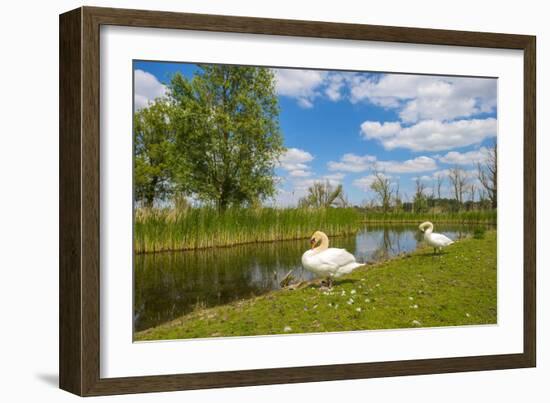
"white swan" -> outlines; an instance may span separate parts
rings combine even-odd
[[[355,269],[364,265],[356,262],[355,257],[344,249],[334,248],[328,248],[329,242],[327,235],[320,231],[316,231],[312,236],[310,240],[311,245],[311,249],[305,252],[302,257],[302,264],[305,269],[312,272],[321,277],[326,277],[328,285],[331,288],[333,277],[338,277],[344,274],[350,273]]]
[[[433,233],[433,224],[430,222],[425,222],[420,224],[419,228],[424,234],[424,239],[426,243],[434,248],[434,255],[437,249],[441,253],[442,248],[454,243],[454,241],[450,239],[446,236],[442,234],[437,233]]]

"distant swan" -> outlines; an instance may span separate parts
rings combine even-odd
[[[434,255],[437,249],[441,253],[442,248],[454,243],[454,241],[450,239],[446,236],[442,234],[436,233],[432,233],[434,225],[430,222],[425,222],[420,224],[419,228],[424,234],[424,239],[426,243],[434,248]]]
[[[329,287],[331,287],[333,277],[338,277],[342,275],[350,273],[355,269],[364,265],[356,262],[355,257],[344,249],[334,248],[328,248],[329,242],[327,235],[320,231],[316,231],[312,236],[310,240],[311,245],[311,249],[306,251],[302,257],[302,264],[305,269],[312,272],[321,277],[325,277]]]

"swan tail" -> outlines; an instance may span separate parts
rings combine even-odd
[[[353,271],[359,267],[364,266],[364,264],[355,262],[353,262],[341,267],[340,267],[336,273],[335,272],[335,277],[339,277],[342,275],[351,273]]]

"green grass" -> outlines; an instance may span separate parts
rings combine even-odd
[[[284,290],[274,291],[266,295],[208,309],[200,309],[162,325],[135,334],[135,340],[152,340],[319,332],[466,325],[495,324],[497,319],[496,230],[486,231],[484,239],[466,238],[445,249],[442,255],[433,255],[432,248],[424,248],[392,260],[358,269],[350,275],[338,279],[331,292],[312,285],[295,291]]]
[[[383,222],[398,222],[407,223],[414,222],[431,221],[435,223],[439,222],[456,223],[470,223],[497,224],[497,210],[481,210],[479,211],[469,211],[451,212],[429,213],[397,212],[391,212],[387,213],[379,212],[367,211],[364,216],[364,222],[370,223]]]
[[[297,208],[276,209],[272,208],[248,208],[230,209],[222,213],[213,208],[203,207],[199,208],[188,208],[178,211],[171,209],[137,209],[135,216],[135,229],[134,248],[137,253],[195,249],[235,245],[247,243],[309,238],[314,230],[321,228],[330,236],[342,235],[355,233],[361,225],[362,216],[356,209],[350,208],[309,209]]]

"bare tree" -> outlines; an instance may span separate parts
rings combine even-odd
[[[435,177],[435,190],[437,194],[437,198],[440,199],[441,199],[441,192],[442,186],[444,182],[444,176],[442,173],[438,173]]]
[[[394,201],[393,203],[395,211],[401,211],[403,202],[400,194],[400,183],[398,179],[395,184],[394,199],[393,197]]]
[[[486,191],[492,207],[493,209],[497,209],[497,143],[495,138],[492,145],[488,150],[488,154],[484,163],[478,163],[478,179]]]
[[[374,179],[370,185],[371,190],[373,190],[376,194],[380,200],[382,207],[383,211],[386,212],[390,209],[393,191],[390,179],[384,173],[380,172],[375,169],[373,175]]]
[[[479,203],[482,209],[488,208],[487,207],[487,192],[484,188],[483,186],[478,188],[478,193]]]
[[[342,184],[333,187],[328,180],[325,182],[314,182],[313,185],[308,188],[308,194],[299,201],[299,205],[305,207],[321,208],[336,207],[345,207],[349,204],[343,190]]]
[[[467,193],[469,197],[469,200],[471,205],[471,209],[474,209],[475,196],[476,194],[477,187],[474,182],[469,185],[467,185]]]
[[[426,185],[422,181],[420,177],[416,177],[415,180],[415,193],[413,201],[414,208],[416,212],[424,211],[427,206],[427,202],[425,193]]]
[[[454,196],[459,205],[459,207],[462,206],[463,200],[463,196],[465,192],[466,188],[467,179],[465,171],[459,167],[455,166],[449,170],[449,179],[454,192]]]

